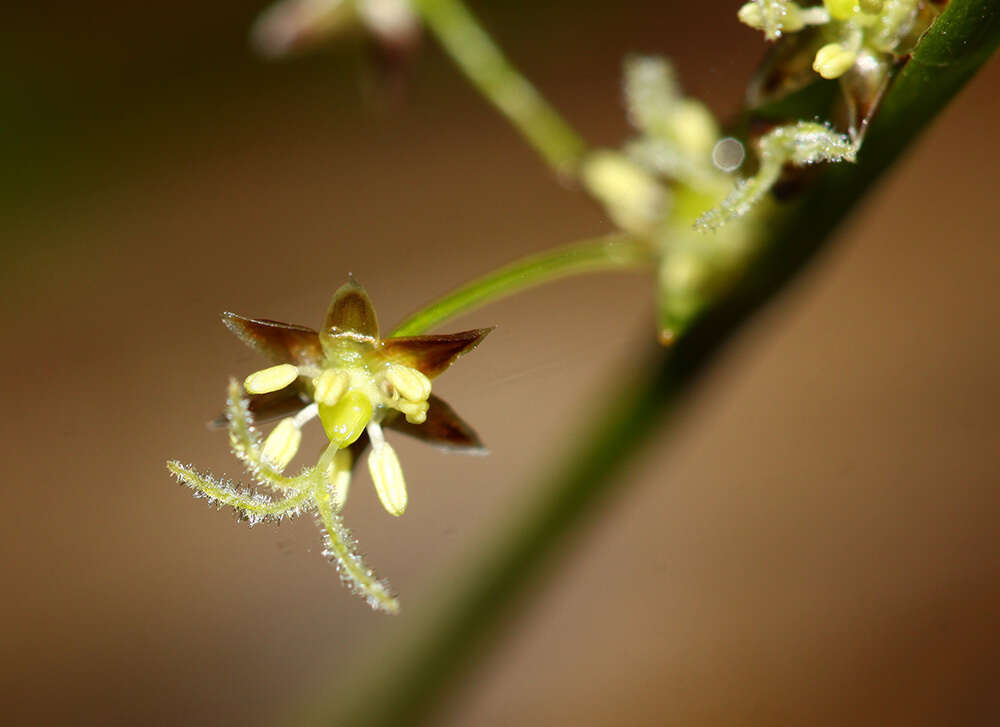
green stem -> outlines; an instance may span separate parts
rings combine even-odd
[[[575,243],[526,257],[470,282],[419,310],[400,323],[390,335],[395,336],[417,335],[428,331],[451,317],[526,289],[572,275],[607,270],[645,268],[656,260],[649,243],[623,234],[614,234]]]
[[[691,388],[746,321],[798,275],[820,250],[831,232],[872,183],[894,161],[1000,43],[1000,3],[995,0],[953,0],[927,34],[885,97],[883,108],[872,125],[856,165],[830,165],[799,204],[775,222],[774,234],[740,279],[682,334],[672,348],[655,353],[627,394],[613,398],[604,408],[594,405],[589,419],[598,425],[579,440],[579,449],[544,488],[536,506],[518,512],[516,523],[502,523],[499,537],[458,583],[454,597],[441,600],[425,622],[407,625],[417,636],[409,641],[392,640],[353,689],[331,693],[302,721],[307,724],[384,725],[425,723],[428,713],[448,687],[467,674],[466,667],[497,633],[498,628],[569,536],[583,524],[601,502],[627,481],[619,475],[638,449],[676,409],[675,403]]]
[[[498,108],[559,175],[572,177],[586,148],[585,142],[523,75],[516,70],[460,0],[416,0],[415,5],[425,23],[461,70],[486,98]]]

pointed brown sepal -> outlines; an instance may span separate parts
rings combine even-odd
[[[363,286],[352,278],[349,282],[340,287],[335,294],[327,312],[323,329],[324,334],[354,333],[377,340],[379,331],[376,313],[369,297]]]
[[[266,356],[276,363],[289,363],[297,365],[316,364],[322,359],[323,354],[317,331],[307,327],[264,319],[249,319],[230,312],[226,312],[222,314],[223,324],[247,345]]]
[[[488,452],[474,430],[444,401],[432,394],[428,399],[429,407],[426,420],[420,424],[411,424],[402,416],[384,420],[383,424],[386,428],[393,429],[414,437],[445,451],[469,454],[484,454]]]
[[[494,328],[482,328],[451,334],[392,338],[381,341],[379,349],[381,355],[387,360],[418,369],[429,378],[434,378],[443,372],[460,356],[474,349]]]

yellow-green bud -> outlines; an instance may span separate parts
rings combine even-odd
[[[383,441],[374,444],[368,459],[369,470],[378,496],[385,509],[394,516],[401,516],[407,507],[407,494],[405,482],[398,458],[392,447],[387,442]]]
[[[827,79],[834,79],[839,77],[852,67],[857,57],[856,52],[848,50],[838,43],[830,43],[820,48],[817,52],[812,67],[818,74]]]
[[[282,471],[291,461],[295,456],[301,443],[302,435],[293,418],[289,417],[280,421],[266,439],[262,449],[262,457],[278,471]]]
[[[386,369],[385,378],[400,396],[412,402],[419,402],[427,399],[431,391],[431,383],[427,376],[415,368],[398,364],[389,364]]]
[[[833,19],[842,21],[850,18],[854,13],[856,4],[855,0],[824,0],[824,4]]]
[[[246,377],[244,384],[246,391],[251,394],[264,394],[279,390],[291,384],[299,375],[297,367],[287,363],[281,364],[257,371]]]
[[[883,0],[859,0],[860,9],[865,13],[871,15],[875,15],[881,13],[884,5]]]
[[[317,403],[332,406],[340,399],[346,389],[349,382],[349,377],[346,372],[333,369],[326,369],[314,380],[314,399]]]
[[[347,447],[359,437],[371,419],[373,412],[373,407],[371,402],[363,393],[351,390],[342,395],[334,405],[319,404],[318,409],[320,420],[329,439],[339,448]]]
[[[329,488],[331,499],[331,504],[335,512],[340,512],[343,508],[348,496],[353,460],[349,449],[339,449],[324,474]]]

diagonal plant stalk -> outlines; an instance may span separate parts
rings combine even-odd
[[[460,0],[415,0],[413,4],[425,23],[463,73],[484,96],[499,109],[555,171],[559,175],[566,178],[573,177],[586,148],[585,142],[523,75],[519,73]]]
[[[540,483],[538,502],[499,529],[499,535],[469,569],[452,595],[417,623],[407,624],[414,638],[390,640],[348,690],[333,691],[294,722],[300,725],[388,725],[421,723],[489,640],[573,532],[579,529],[596,506],[623,484],[622,469],[643,444],[668,421],[682,395],[686,395],[740,327],[799,274],[828,241],[830,234],[869,187],[898,157],[1000,44],[1000,0],[953,0],[924,37],[886,95],[880,114],[872,124],[856,165],[827,166],[799,201],[774,215],[772,235],[739,278],[669,348],[651,353],[643,374],[591,419],[599,424],[579,438],[580,447],[548,481]]]
[[[639,269],[649,267],[655,262],[655,254],[649,242],[624,234],[613,234],[571,244],[525,257],[468,283],[419,310],[400,323],[392,332],[391,336],[407,336],[425,333],[451,317],[532,287],[572,275],[618,269]]]

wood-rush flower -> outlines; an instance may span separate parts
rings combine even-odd
[[[739,10],[738,17],[746,25],[763,31],[768,41],[780,41],[763,65],[764,75],[752,83],[748,100],[751,107],[765,104],[796,93],[817,80],[813,73],[825,79],[839,81],[841,99],[847,113],[846,129],[855,140],[861,137],[894,73],[936,17],[944,3],[939,0],[825,0],[804,8],[791,0],[750,0]]]
[[[224,312],[223,323],[246,344],[268,357],[273,365],[247,375],[242,385],[231,380],[227,408],[222,420],[229,428],[232,449],[259,483],[284,496],[280,501],[198,472],[173,460],[167,468],[199,496],[230,507],[251,523],[314,510],[324,531],[325,554],[336,561],[343,580],[375,608],[395,613],[399,607],[386,582],[377,579],[364,564],[339,514],[346,501],[353,467],[369,444],[368,467],[379,499],[389,513],[398,517],[406,510],[408,495],[400,463],[383,430],[394,428],[450,451],[483,453],[482,444],[473,430],[444,402],[432,394],[432,381],[459,357],[475,348],[492,329],[476,329],[454,334],[380,338],[375,311],[365,290],[353,279],[336,292],[321,330],[263,319],[252,319]],[[291,478],[282,473],[299,451],[302,426],[318,417],[329,443],[317,463]],[[283,417],[262,443],[254,425],[254,413],[262,420]]]
[[[658,257],[658,285],[659,341],[668,346],[733,277],[756,246],[760,229],[753,212],[759,211],[787,165],[802,166],[821,162],[854,161],[858,146],[857,140],[818,122],[799,122],[777,126],[745,146],[735,138],[725,138],[707,106],[683,94],[670,63],[660,57],[633,56],[626,61],[623,88],[629,118],[638,133],[619,151],[600,149],[590,151],[581,164],[580,179],[622,230],[648,241]],[[804,8],[778,0],[748,3],[741,15],[780,34],[829,17],[827,9]],[[746,149],[757,152],[757,165],[753,175],[734,178]],[[721,162],[727,148],[735,148],[738,160],[734,165]]]

